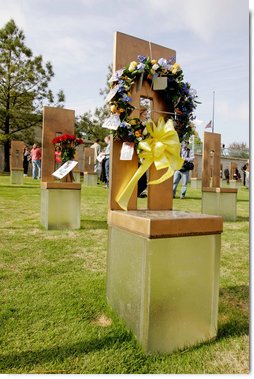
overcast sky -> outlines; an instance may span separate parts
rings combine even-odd
[[[227,146],[234,142],[246,142],[249,146],[249,0],[244,0],[83,0],[0,0],[0,29],[12,18],[18,27],[22,29],[26,37],[25,44],[32,49],[34,55],[42,55],[44,60],[52,63],[55,75],[50,87],[56,92],[62,88],[66,96],[65,108],[74,109],[77,116],[104,103],[99,91],[106,86],[107,66],[112,63],[114,32],[118,31],[162,45],[176,50],[176,60],[182,67],[185,79],[195,88],[202,104],[198,106],[195,113],[197,129],[202,140],[205,125],[212,119],[213,109],[213,91],[215,91],[214,118],[216,132],[221,134],[222,142]]]

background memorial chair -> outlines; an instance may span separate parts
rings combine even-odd
[[[221,135],[217,133],[204,132],[203,156],[202,179],[202,206],[201,204],[202,213],[218,215],[222,216],[226,221],[235,221],[237,216],[237,188],[232,188],[220,187],[220,171],[221,165],[220,161],[221,153]]]
[[[43,112],[42,147],[42,168],[41,191],[41,224],[47,229],[80,229],[80,196],[81,185],[80,183],[68,181],[56,181],[52,174],[55,170],[54,145],[52,141],[55,137],[64,134],[74,135],[75,116],[75,112],[72,110],[60,108],[48,107],[44,107]]]

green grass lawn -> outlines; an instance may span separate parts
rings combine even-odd
[[[237,222],[224,222],[224,231],[222,235],[218,336],[216,340],[169,355],[145,355],[134,337],[107,304],[105,295],[107,240],[107,202],[108,190],[99,186],[95,188],[82,186],[81,195],[81,230],[51,231],[44,230],[40,223],[40,184],[28,177],[24,179],[24,185],[10,185],[10,177],[0,175],[0,282],[1,286],[0,327],[0,373],[31,374],[168,374],[245,374],[249,371],[249,192],[244,188],[238,191]],[[174,199],[174,209],[201,212],[201,191],[188,188],[187,199]],[[138,199],[141,205],[145,203],[145,199]]]

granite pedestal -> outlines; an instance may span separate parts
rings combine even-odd
[[[97,173],[92,173],[84,172],[84,185],[89,186],[97,186],[97,181],[98,177]]]
[[[201,212],[206,214],[221,215],[225,221],[235,221],[237,217],[237,189],[231,188],[207,188],[202,190],[202,197]]]
[[[191,188],[196,189],[201,189],[202,185],[202,180],[197,178],[191,178]]]
[[[80,217],[81,189],[81,184],[68,182],[64,183],[58,182],[53,182],[49,183],[45,182],[41,184],[41,223],[46,229],[50,230],[73,229],[80,229]]]
[[[222,218],[217,216],[199,215],[185,212],[169,211],[109,211],[109,239],[107,269],[107,298],[109,303],[135,335],[145,352],[150,353],[171,353],[215,338],[217,333],[217,325],[219,281],[220,246],[222,227]]]
[[[11,169],[11,171],[10,180],[11,184],[18,184],[23,185],[24,181],[24,172],[23,168],[21,169],[17,168],[15,169]]]

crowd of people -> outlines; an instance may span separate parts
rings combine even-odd
[[[94,171],[97,175],[97,182],[105,184],[105,188],[109,188],[109,168],[110,162],[111,142],[110,135],[107,135],[104,139],[105,146],[102,149],[102,143],[98,138],[91,146],[94,150]],[[175,199],[178,185],[182,182],[180,193],[180,199],[184,199],[187,192],[187,187],[190,176],[190,172],[193,168],[194,155],[193,151],[189,148],[189,141],[183,141],[181,148],[181,156],[184,160],[182,168],[174,172],[173,183],[173,196]],[[32,179],[41,179],[41,149],[38,144],[34,143],[31,150],[26,145],[23,152],[23,160],[24,176],[28,176],[29,163],[32,163]],[[242,180],[243,184],[246,188],[249,188],[249,160],[241,167],[243,178],[241,178],[241,174],[237,168],[234,174],[234,180]],[[147,197],[147,175],[146,173],[138,180],[138,197]],[[56,146],[55,151],[55,169],[58,169],[62,163],[60,147]],[[228,168],[224,169],[224,176],[229,184],[230,174]]]
[[[27,145],[24,147],[23,156],[23,162],[24,176],[28,176],[29,163],[31,162],[32,166],[32,179],[40,179],[41,177],[41,148],[36,144],[37,143],[33,144],[31,151]]]
[[[94,154],[95,160],[94,172],[96,172],[98,176],[98,180],[104,183],[106,188],[110,187],[109,186],[109,170],[111,145],[110,142],[110,136],[106,136],[104,140],[106,146],[102,151],[99,142],[101,141],[97,140],[90,148],[94,148],[95,152]],[[189,143],[185,141],[182,145],[181,155],[184,160],[184,163],[182,168],[174,173],[173,192],[174,197],[176,196],[176,192],[178,184],[182,179],[182,186],[180,198],[184,198],[186,194],[187,190],[187,186],[189,178],[189,173],[190,169],[185,167],[186,162],[192,163],[194,159],[194,155],[192,151],[189,147]],[[147,175],[145,172],[138,182],[138,197],[147,197]]]

